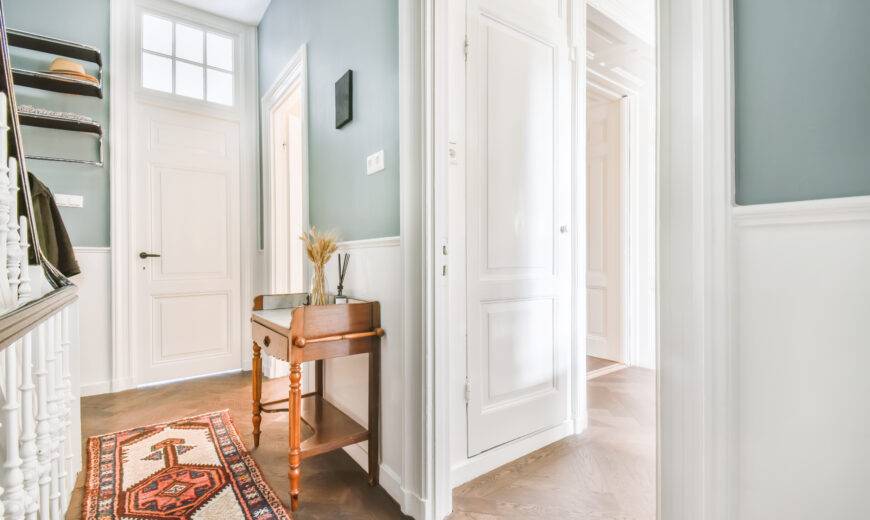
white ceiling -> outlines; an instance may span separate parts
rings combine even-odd
[[[192,7],[226,18],[251,25],[258,25],[271,0],[174,0],[177,2]]]

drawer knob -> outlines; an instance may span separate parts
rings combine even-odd
[[[265,336],[263,343],[265,344],[263,345],[267,347],[270,345],[271,341],[269,336]]]

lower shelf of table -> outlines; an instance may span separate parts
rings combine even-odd
[[[310,394],[302,397],[301,415],[303,421],[315,432],[310,436],[304,439],[301,444],[302,459],[325,453],[346,446],[367,440],[369,436],[368,430],[322,397],[316,394]]]

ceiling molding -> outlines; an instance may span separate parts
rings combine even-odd
[[[174,0],[178,3],[191,7],[225,18],[235,21],[254,26],[258,25],[272,0]]]

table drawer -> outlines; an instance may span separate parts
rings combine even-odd
[[[285,361],[289,361],[288,348],[288,341],[286,337],[258,323],[252,322],[252,331],[253,341],[263,349],[265,353],[271,356]]]

